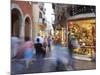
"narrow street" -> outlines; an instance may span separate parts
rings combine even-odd
[[[74,70],[72,69],[71,68],[67,66],[69,57],[68,56],[68,49],[65,47],[56,46],[52,46],[52,51],[50,53],[48,52],[45,58],[38,58],[37,60],[34,53],[33,60],[33,61],[34,62],[30,63],[30,67],[27,69],[26,69],[24,60],[23,59],[17,60],[19,59],[13,59],[11,63],[11,69],[12,75],[19,74],[35,73],[38,73],[51,72],[66,71],[70,71]],[[96,66],[94,62],[89,61],[77,60],[75,59],[74,63],[75,67],[75,70],[84,70],[95,69],[95,65]]]
[[[96,22],[96,6],[91,5],[86,5],[68,4],[56,3],[52,3],[46,2],[48,3],[43,2],[25,1],[21,1],[11,0],[11,59],[11,74],[14,75],[19,74],[38,73],[56,72],[63,71],[70,71],[87,70],[96,69]],[[32,62],[28,65],[25,64],[29,62],[25,62],[25,59],[32,59]],[[41,57],[45,55],[45,51],[43,51],[47,45],[48,47],[46,51],[46,55],[43,59],[43,57]],[[33,54],[32,52],[33,49]]]

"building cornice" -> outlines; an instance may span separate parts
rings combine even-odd
[[[74,16],[70,16],[67,20],[69,20],[80,19],[91,18],[95,18],[96,17],[95,13],[88,13],[86,14],[79,14]]]

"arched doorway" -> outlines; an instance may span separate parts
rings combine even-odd
[[[23,36],[30,38],[31,28],[31,22],[29,17],[26,17],[25,20],[25,35]]]
[[[22,18],[20,11],[16,8],[13,8],[11,11],[11,36],[21,37],[20,36],[20,31]]]

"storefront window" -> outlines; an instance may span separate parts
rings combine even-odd
[[[75,48],[74,53],[79,54],[86,55],[90,57],[91,57],[94,51],[95,47],[95,41],[96,43],[95,34],[96,34],[95,29],[95,19],[86,19],[88,20],[83,20],[69,21],[68,26],[68,31],[70,34],[70,35],[75,37],[78,41],[80,45],[80,49],[76,50]]]

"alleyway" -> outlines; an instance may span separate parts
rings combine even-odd
[[[47,52],[47,54],[45,58],[38,58],[37,60],[34,53],[33,60],[33,61],[30,65],[29,69],[26,69],[25,67],[25,63],[23,59],[18,60],[17,58],[17,60],[15,59],[12,60],[11,65],[12,74],[17,74],[32,73],[36,73],[51,72],[61,71],[65,71],[69,70],[68,71],[72,70],[71,68],[67,66],[69,57],[68,56],[68,49],[66,47],[56,46],[52,46],[52,48],[51,52]],[[92,61],[88,61],[76,60],[75,58],[75,70],[82,70],[91,69],[95,69],[95,65],[96,67],[95,63],[91,62]]]

